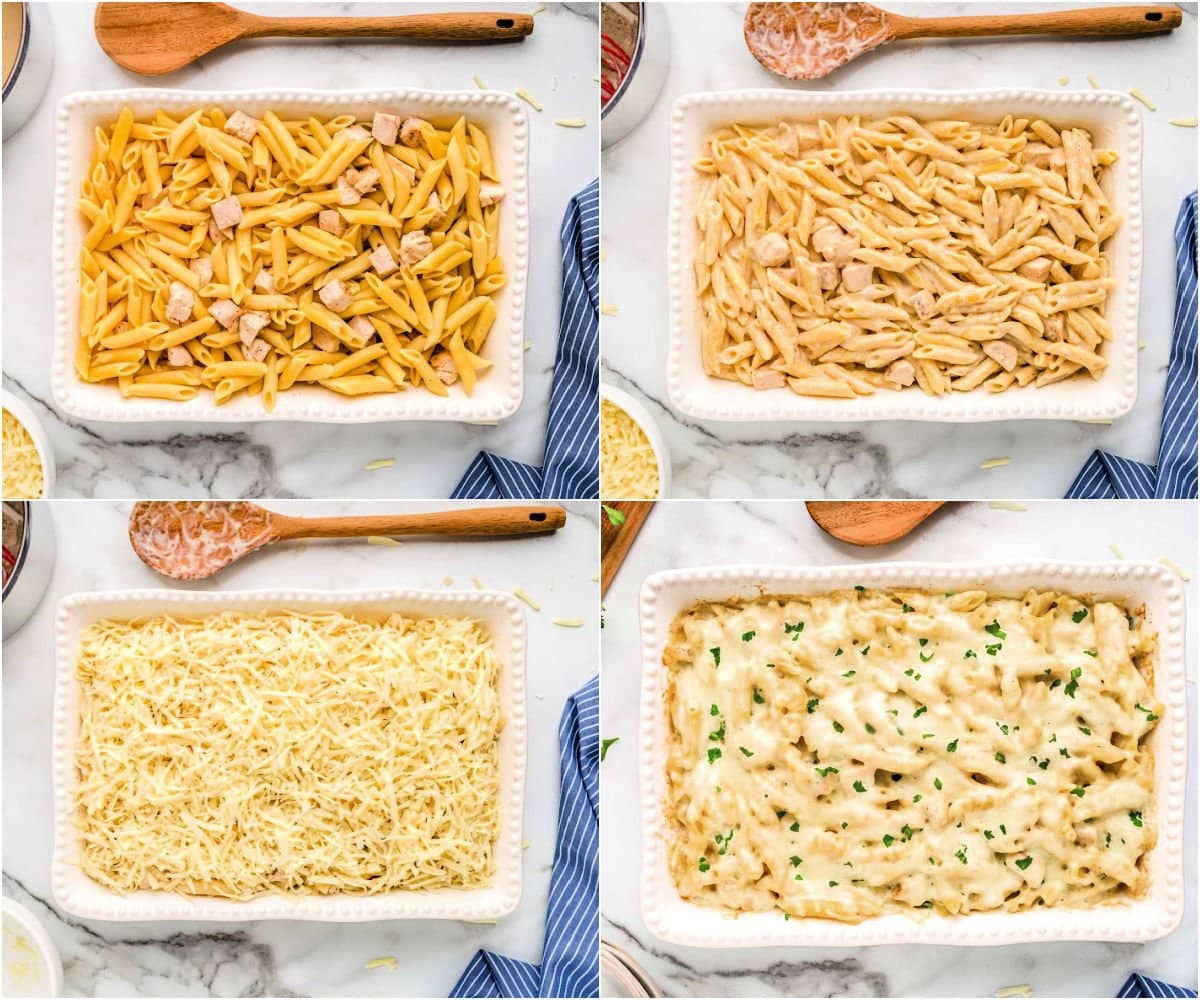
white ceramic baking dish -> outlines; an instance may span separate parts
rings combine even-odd
[[[429,591],[397,589],[365,591],[270,590],[214,593],[156,590],[131,590],[68,595],[58,605],[55,630],[56,672],[53,742],[54,818],[52,885],[55,898],[64,910],[82,918],[108,920],[218,920],[295,919],[344,922],[416,918],[477,921],[498,919],[517,908],[522,884],[522,827],[526,754],[526,627],[523,609],[512,595],[488,591]],[[373,896],[265,896],[247,901],[193,897],[162,891],[138,891],[121,895],[94,882],[78,868],[77,837],[71,816],[77,781],[73,755],[79,727],[79,693],[75,672],[81,635],[90,623],[104,619],[126,619],[155,614],[194,615],[232,611],[256,612],[286,608],[299,611],[336,610],[374,614],[397,612],[420,616],[459,615],[480,620],[491,633],[500,665],[500,707],[505,723],[499,742],[500,831],[495,848],[496,874],[492,885],[484,889],[399,891]]]
[[[254,421],[371,422],[396,420],[495,421],[515,414],[523,397],[524,319],[529,247],[528,116],[518,100],[502,92],[398,90],[356,91],[205,91],[134,89],[69,94],[60,101],[56,114],[56,171],[53,231],[54,321],[51,388],[61,410],[81,419],[132,422],[167,421],[240,422]],[[445,398],[414,390],[379,396],[345,397],[319,386],[299,385],[279,394],[274,411],[265,412],[260,397],[241,394],[219,407],[207,391],[186,402],[123,398],[114,385],[82,383],[72,367],[77,339],[80,251],[87,224],[78,211],[79,186],[90,165],[95,127],[110,126],[126,104],[140,117],[160,110],[185,114],[198,107],[216,105],[228,110],[239,108],[256,117],[269,108],[282,117],[352,113],[368,120],[377,109],[446,121],[464,115],[487,131],[495,164],[507,190],[500,217],[499,249],[509,280],[496,298],[497,317],[482,355],[495,366],[483,375],[470,398],[456,384]]]
[[[1183,828],[1187,749],[1185,649],[1185,595],[1177,576],[1155,563],[1046,563],[996,564],[883,563],[819,567],[737,566],[667,571],[650,576],[642,584],[640,603],[643,666],[639,746],[642,830],[641,913],[650,931],[672,943],[707,948],[770,946],[857,946],[883,944],[996,945],[1055,940],[1144,941],[1168,935],[1180,922],[1184,909]],[[1145,607],[1147,626],[1158,634],[1159,645],[1154,672],[1154,688],[1166,711],[1150,738],[1155,756],[1155,806],[1160,836],[1148,859],[1150,891],[1139,901],[1090,909],[1044,908],[1022,912],[982,912],[959,916],[929,915],[920,920],[894,914],[850,924],[816,918],[784,920],[779,913],[744,914],[735,918],[679,898],[666,861],[666,829],[662,807],[666,794],[664,761],[668,736],[663,697],[665,673],[661,657],[674,617],[699,599],[756,598],[763,593],[816,594],[861,584],[876,587],[916,587],[940,590],[979,586],[996,593],[1017,596],[1032,587],[1121,599]]]
[[[678,99],[672,107],[670,133],[670,191],[668,243],[669,309],[668,389],[673,406],[694,418],[728,421],[833,421],[908,420],[962,422],[1026,419],[1085,420],[1113,419],[1131,410],[1137,395],[1138,313],[1142,248],[1141,185],[1141,118],[1136,104],[1124,94],[1103,91],[1059,92],[1029,90],[939,91],[920,90],[839,92],[771,90],[689,94]],[[872,116],[904,112],[918,117],[997,121],[1009,114],[1042,118],[1057,127],[1081,126],[1091,131],[1096,147],[1115,149],[1119,160],[1106,170],[1101,186],[1124,222],[1106,246],[1116,283],[1105,310],[1114,336],[1102,351],[1109,364],[1101,379],[1074,379],[1040,388],[1015,388],[999,393],[980,391],[931,397],[916,388],[901,392],[883,391],[850,400],[803,397],[786,390],[757,391],[741,383],[708,377],[702,369],[700,315],[694,290],[692,266],[697,239],[693,211],[698,176],[692,167],[710,133],[733,122],[760,123],[859,114]]]

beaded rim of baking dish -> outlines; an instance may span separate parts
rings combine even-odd
[[[852,947],[874,944],[996,945],[1056,940],[1145,941],[1168,935],[1182,920],[1184,904],[1183,865],[1184,807],[1187,761],[1187,725],[1185,595],[1179,579],[1164,566],[1148,562],[1092,563],[1046,561],[1007,564],[873,563],[814,567],[734,566],[662,571],[644,579],[640,592],[641,675],[639,769],[642,836],[639,906],[645,923],[654,935],[675,944],[711,948],[774,946]],[[660,604],[766,593],[782,593],[792,586],[801,594],[856,585],[891,587],[983,586],[999,592],[1018,593],[1035,586],[1113,595],[1145,603],[1159,641],[1154,673],[1155,694],[1166,706],[1166,718],[1155,731],[1155,804],[1160,836],[1147,857],[1152,880],[1148,895],[1132,903],[1083,909],[1053,907],[1007,913],[983,912],[958,916],[931,915],[917,921],[898,914],[847,924],[815,918],[784,919],[780,914],[746,914],[734,919],[715,909],[682,900],[669,875],[666,858],[667,826],[664,815],[666,722],[662,698],[664,675],[662,659],[666,633],[677,612]]]
[[[520,603],[511,595],[495,591],[431,591],[416,589],[333,591],[275,589],[205,593],[146,589],[71,594],[58,603],[55,622],[56,651],[52,765],[54,814],[52,885],[54,896],[63,909],[79,917],[108,920],[236,920],[291,919],[348,922],[394,919],[494,920],[514,911],[520,900],[522,884],[524,791],[527,756],[526,619]],[[79,722],[74,710],[79,701],[75,669],[79,632],[99,614],[141,616],[153,613],[212,613],[235,610],[377,609],[380,605],[409,616],[442,613],[477,614],[486,625],[502,620],[508,636],[507,647],[501,648],[494,626],[491,631],[501,666],[501,705],[507,702],[501,739],[500,778],[505,778],[505,752],[509,753],[508,782],[497,791],[501,806],[500,830],[495,844],[496,874],[491,887],[463,890],[438,890],[436,895],[399,890],[370,897],[360,895],[290,896],[268,895],[245,901],[195,897],[167,892],[120,894],[91,881],[69,857],[75,846],[71,803],[76,782],[73,755]],[[105,903],[82,897],[99,893]]]
[[[728,92],[695,93],[682,96],[672,105],[670,131],[670,186],[668,232],[669,330],[667,373],[669,398],[676,409],[693,418],[728,421],[853,421],[902,420],[970,422],[1030,419],[1081,421],[1113,419],[1129,412],[1136,402],[1138,370],[1138,312],[1143,245],[1141,195],[1142,128],[1139,107],[1125,94],[1107,91],[1056,92],[1028,89],[938,91],[914,89],[892,91],[870,90],[833,93],[758,89]],[[1117,151],[1128,181],[1112,198],[1114,210],[1122,215],[1122,238],[1128,241],[1128,268],[1120,277],[1125,308],[1116,316],[1110,307],[1106,316],[1114,326],[1114,337],[1105,350],[1110,363],[1101,379],[1076,386],[1065,383],[1039,388],[1013,388],[1000,393],[977,392],[953,395],[954,409],[918,390],[882,393],[848,400],[805,397],[790,392],[758,391],[741,384],[683,371],[685,355],[699,350],[700,333],[694,295],[690,246],[692,167],[697,151],[687,145],[687,129],[695,112],[728,107],[730,122],[745,114],[758,119],[766,107],[773,115],[883,113],[887,111],[972,113],[971,106],[1010,102],[1023,115],[1036,108],[1049,118],[1073,108],[1090,107],[1109,111],[1124,143]],[[1080,398],[1062,402],[1060,396],[1067,390]],[[1107,380],[1105,399],[1092,399]]]
[[[335,423],[399,421],[479,422],[499,420],[513,415],[523,402],[525,318],[530,242],[529,171],[529,116],[517,98],[497,91],[439,91],[416,89],[357,91],[284,90],[196,91],[139,88],[67,94],[59,103],[55,115],[55,174],[53,228],[54,313],[51,377],[54,398],[63,411],[78,418],[114,422],[256,422],[293,421]],[[207,105],[306,108],[319,113],[360,106],[407,106],[413,111],[434,115],[507,112],[504,139],[516,165],[512,176],[505,178],[509,241],[499,248],[507,266],[508,320],[501,313],[490,336],[502,341],[496,368],[481,380],[481,390],[490,379],[508,377],[492,398],[456,396],[446,399],[424,392],[403,391],[382,396],[342,397],[330,391],[308,393],[302,402],[291,392],[279,394],[274,411],[265,412],[258,397],[234,400],[218,407],[207,393],[182,403],[149,399],[124,399],[112,385],[112,400],[99,403],[80,397],[84,387],[74,370],[77,307],[80,261],[67,258],[66,229],[75,218],[80,177],[73,167],[72,146],[85,126],[80,116],[106,110],[115,116],[124,104],[176,110]]]

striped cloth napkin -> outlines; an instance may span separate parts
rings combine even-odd
[[[1177,291],[1173,323],[1173,335],[1160,435],[1159,460],[1157,467],[1097,450],[1088,459],[1065,495],[1069,499],[1133,499],[1137,498],[1184,499],[1197,497],[1197,192],[1184,199],[1175,227]]]
[[[486,451],[478,455],[452,493],[452,498],[489,499],[593,499],[599,496],[599,319],[599,180],[595,180],[570,200],[560,231],[563,271],[558,344],[542,468],[504,458]]]
[[[472,959],[451,992],[450,997],[595,997],[599,995],[598,856],[599,818],[599,681],[595,677],[568,699],[559,726],[561,788],[556,849],[552,873],[541,966],[480,950]]]
[[[1187,989],[1169,984],[1150,978],[1139,973],[1132,973],[1123,985],[1116,996],[1120,998],[1147,998],[1152,997],[1175,998],[1197,998],[1197,991]]]

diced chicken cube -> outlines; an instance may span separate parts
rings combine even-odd
[[[254,287],[265,294],[274,294],[275,291],[273,275],[268,270],[262,269],[256,275],[254,281]]]
[[[1002,340],[986,342],[983,346],[983,353],[997,362],[1007,373],[1014,370],[1018,361],[1018,352],[1014,345]]]
[[[423,139],[422,130],[428,123],[423,119],[416,117],[408,117],[402,124],[400,130],[400,142],[407,146],[412,147],[420,145]]]
[[[227,232],[237,226],[243,218],[243,210],[237,197],[232,195],[213,204],[211,210],[213,220],[220,230]]]
[[[845,233],[836,225],[832,224],[818,229],[812,236],[812,247],[825,259],[840,267],[853,262],[853,253],[861,247],[861,241],[857,236]]]
[[[872,283],[874,266],[863,263],[849,263],[842,268],[841,279],[846,291],[852,293],[861,291]]]
[[[815,251],[828,259],[829,254],[843,234],[840,228],[832,223],[818,227],[812,234],[811,239],[812,246]]]
[[[447,352],[443,351],[432,360],[431,365],[436,372],[440,380],[446,385],[451,385],[458,380],[458,372],[453,360]]]
[[[1017,270],[1020,275],[1034,281],[1045,282],[1049,276],[1052,265],[1051,259],[1047,257],[1037,257],[1019,266]]]
[[[361,171],[351,169],[346,172],[346,179],[351,186],[362,195],[370,193],[379,184],[380,173],[377,169],[371,167]]]
[[[192,259],[189,263],[189,269],[196,277],[198,282],[201,287],[210,283],[213,277],[213,269],[211,257],[207,256],[203,256]]]
[[[341,213],[334,209],[321,210],[318,216],[318,224],[320,229],[336,236],[342,236],[346,229],[346,223],[344,218]]]
[[[322,286],[317,292],[318,296],[324,305],[335,312],[341,312],[350,306],[353,300],[352,296],[345,283],[340,279],[333,279]]]
[[[397,270],[397,265],[389,249],[385,244],[381,244],[368,257],[371,264],[379,275],[385,277]]]
[[[416,173],[413,167],[389,153],[385,155],[385,160],[394,172],[400,174],[410,186],[416,184]]]
[[[247,142],[251,142],[257,133],[258,121],[240,110],[235,110],[224,125],[224,131],[237,137]]]
[[[182,324],[191,320],[195,301],[193,292],[188,286],[178,281],[171,281],[169,288],[168,299],[165,309],[166,318],[175,324]]]
[[[356,189],[346,175],[340,175],[337,180],[336,185],[339,196],[339,204],[346,206],[352,206],[358,204],[362,198],[362,193]]]
[[[269,317],[266,313],[255,311],[246,311],[239,317],[239,337],[244,345],[249,346],[263,329],[269,324]]]
[[[432,192],[427,200],[426,207],[432,209],[432,213],[427,223],[429,227],[437,229],[444,225],[447,220],[447,216],[436,192]]]
[[[212,302],[208,307],[209,312],[224,329],[230,329],[238,319],[241,314],[241,310],[235,303],[228,299],[219,299]]]
[[[936,311],[936,303],[932,293],[927,289],[922,289],[911,297],[910,303],[914,311],[920,319],[928,319],[932,317]]]
[[[219,246],[222,241],[228,238],[228,234],[221,230],[215,219],[210,219],[208,225],[208,235],[215,246]]]
[[[357,338],[358,346],[363,346],[375,336],[376,332],[374,327],[366,317],[362,316],[355,316],[349,322],[350,329],[356,334]]]
[[[336,352],[339,348],[341,342],[332,334],[325,330],[314,327],[312,331],[312,343],[319,350],[325,352]]]
[[[370,132],[358,124],[354,124],[344,129],[340,134],[345,136],[345,138],[353,142],[357,142],[370,138]]]
[[[398,135],[402,120],[399,116],[382,112],[376,112],[373,117],[372,130],[372,135],[376,140],[384,145],[396,145]]]
[[[499,202],[504,198],[505,192],[504,186],[497,182],[489,180],[482,180],[480,183],[479,198],[481,207],[488,207]]]
[[[400,262],[403,266],[411,267],[433,251],[433,244],[431,239],[423,229],[405,234],[400,240]]]
[[[906,359],[898,359],[887,368],[884,374],[886,380],[898,386],[903,387],[911,386],[915,380],[915,370],[911,362]]]
[[[837,266],[828,262],[821,262],[816,265],[818,284],[821,289],[826,291],[835,289],[841,280],[841,272]]]
[[[248,360],[256,362],[261,362],[265,359],[271,348],[271,344],[260,338],[254,340],[245,347],[244,352]]]
[[[176,345],[167,349],[167,362],[169,366],[178,368],[190,366],[193,362],[193,357],[186,347],[180,345]]]
[[[1044,329],[1044,335],[1049,341],[1058,342],[1062,340],[1064,335],[1065,325],[1064,316],[1060,313],[1056,313],[1046,317],[1043,319]]]
[[[751,377],[753,388],[760,389],[783,388],[786,384],[783,373],[774,369],[760,368],[754,370]]]
[[[764,267],[776,267],[785,263],[790,255],[790,249],[786,240],[783,236],[777,233],[772,232],[764,235],[756,241],[752,251],[755,260]]]

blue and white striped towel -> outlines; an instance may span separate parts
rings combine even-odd
[[[492,499],[593,499],[599,496],[599,400],[599,181],[594,181],[570,201],[560,231],[563,271],[558,344],[542,468],[506,459],[486,451],[479,453],[453,492],[451,498]]]
[[[1185,998],[1197,998],[1197,992],[1149,978],[1139,973],[1132,973],[1117,994],[1118,998],[1142,997]]]
[[[594,678],[568,699],[559,727],[561,784],[557,840],[550,889],[541,966],[481,951],[475,955],[449,995],[455,997],[596,997],[599,993],[598,860],[599,808],[599,680]]]
[[[1127,459],[1098,450],[1088,459],[1065,495],[1069,499],[1185,499],[1197,496],[1197,194],[1193,192],[1183,203],[1175,225],[1177,290],[1173,323],[1173,333],[1160,437],[1158,467]]]

